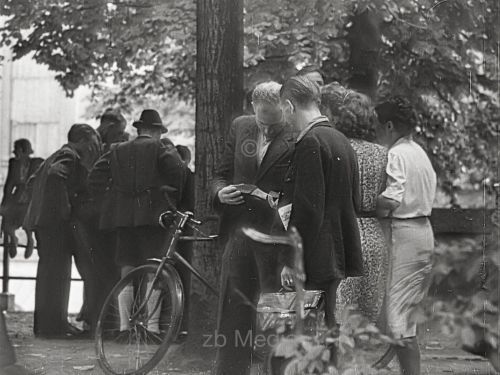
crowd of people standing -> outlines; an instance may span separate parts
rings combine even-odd
[[[375,106],[367,96],[335,83],[326,84],[319,69],[307,67],[281,85],[275,82],[257,84],[252,94],[253,115],[238,117],[233,122],[226,140],[226,147],[212,184],[213,205],[222,217],[222,232],[225,244],[222,262],[221,297],[219,303],[218,334],[225,336],[226,345],[217,348],[214,374],[248,374],[253,360],[253,343],[243,345],[236,339],[256,330],[256,306],[260,293],[292,288],[297,275],[290,254],[278,245],[259,245],[244,236],[239,229],[243,226],[251,226],[267,233],[280,233],[292,226],[298,229],[303,241],[306,289],[322,290],[325,296],[326,325],[334,332],[338,332],[337,309],[345,304],[354,305],[372,322],[385,322],[383,329],[403,344],[392,347],[405,375],[420,374],[420,354],[416,333],[417,325],[411,314],[412,308],[423,299],[427,291],[434,243],[429,219],[436,190],[436,176],[428,157],[411,136],[418,120],[411,104],[404,97],[392,97]],[[267,199],[259,199],[246,193],[241,185],[254,185],[267,194]],[[288,208],[289,216],[280,214],[280,209]]]
[[[226,345],[217,349],[215,374],[249,374],[252,361],[253,345],[238,345],[235,334],[255,331],[255,306],[261,293],[292,288],[296,274],[289,253],[277,245],[259,245],[244,236],[240,227],[250,226],[267,233],[282,233],[292,226],[298,229],[303,241],[306,288],[324,291],[327,327],[337,330],[336,310],[343,305],[354,305],[374,323],[384,316],[388,332],[405,344],[394,347],[404,374],[419,374],[420,362],[415,322],[411,318],[411,307],[422,300],[426,292],[433,248],[433,235],[429,220],[436,187],[436,177],[427,155],[411,136],[417,118],[409,102],[401,97],[392,97],[375,106],[367,96],[336,83],[325,84],[319,69],[306,68],[281,84],[272,81],[260,83],[252,92],[253,114],[235,118],[225,139],[226,145],[211,184],[214,209],[220,214],[220,236],[223,247],[218,323],[218,332],[226,337]],[[68,134],[68,142],[46,160],[30,159],[31,147],[26,140],[16,143],[2,202],[3,230],[10,239],[9,252],[14,257],[16,242],[14,231],[22,225],[28,234],[35,232],[39,258],[37,276],[34,327],[35,335],[48,338],[80,336],[80,332],[68,323],[67,314],[72,256],[84,282],[85,296],[80,318],[93,330],[99,308],[113,284],[122,276],[151,257],[159,257],[167,232],[158,226],[158,215],[174,206],[182,210],[194,210],[193,174],[187,166],[190,159],[189,150],[162,137],[167,131],[157,111],[144,109],[139,120],[133,123],[138,133],[137,139],[129,140],[124,117],[113,111],[104,112],[97,130],[86,124],[73,124]],[[127,331],[127,311],[132,294],[125,289],[120,296],[120,330]],[[241,184],[254,185],[265,193],[266,200],[243,193]],[[189,274],[179,266],[185,289],[189,290]],[[22,208],[13,219],[9,212],[13,201]],[[278,211],[287,206],[291,215],[285,220]],[[180,331],[187,334],[187,318]],[[190,249],[185,248],[184,258],[190,259]]]
[[[161,256],[161,245],[166,232],[157,226],[159,214],[173,206],[185,210],[193,210],[194,199],[191,175],[187,173],[188,165],[181,157],[175,146],[167,138],[159,139],[167,131],[157,111],[146,109],[132,125],[137,128],[138,137],[130,141],[124,117],[118,112],[109,109],[101,116],[99,128],[95,129],[86,124],[74,124],[68,132],[67,143],[45,160],[28,158],[32,152],[30,142],[24,139],[15,142],[15,158],[11,159],[2,203],[3,231],[8,241],[6,248],[12,257],[16,255],[17,245],[15,230],[22,226],[27,232],[28,241],[32,241],[31,232],[35,234],[39,259],[37,271],[35,298],[34,336],[46,338],[80,338],[92,335],[102,303],[113,286],[123,274],[152,256]],[[83,331],[68,323],[68,307],[72,257],[84,283],[83,307],[77,317],[84,327]],[[168,203],[164,198],[161,186],[170,186]],[[180,273],[185,281],[185,287],[189,289],[189,280],[181,267]],[[179,146],[185,158],[190,158],[189,149]],[[185,249],[185,257],[189,259],[189,249]]]

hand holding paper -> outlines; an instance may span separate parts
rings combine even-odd
[[[279,197],[279,193],[272,191],[267,193],[262,190],[255,185],[249,184],[238,184],[233,186],[244,195],[251,195],[267,201],[271,208],[277,208],[277,204]]]

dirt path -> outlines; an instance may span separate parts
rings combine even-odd
[[[44,340],[34,338],[32,334],[32,313],[11,313],[6,316],[9,334],[16,350],[18,362],[38,375],[102,375],[103,373],[97,364],[93,341],[89,340]],[[456,345],[453,341],[444,339],[427,330],[421,337],[422,352],[422,375],[492,375],[496,374],[488,362],[479,357],[473,356],[459,350],[455,349]],[[171,348],[165,360],[161,362],[151,374],[156,375],[210,375],[211,361],[205,361],[187,358],[182,353],[182,348],[176,345]],[[389,369],[379,373],[386,375],[395,375],[399,374],[397,363],[393,361]]]
[[[77,375],[103,375],[97,363],[93,340],[54,340],[38,339],[33,336],[33,317],[32,313],[11,313],[6,316],[9,335],[16,351],[18,363],[33,371],[37,375]],[[209,375],[210,364],[195,360],[184,358],[181,346],[175,345],[170,348],[165,360],[161,362],[151,374],[156,375]]]

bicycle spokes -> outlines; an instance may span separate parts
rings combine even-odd
[[[117,284],[106,301],[99,319],[97,336],[97,347],[100,363],[107,374],[142,374],[161,360],[170,343],[175,337],[182,313],[178,300],[177,279],[178,275],[171,276],[165,272],[156,273],[158,267],[151,265],[136,268]]]

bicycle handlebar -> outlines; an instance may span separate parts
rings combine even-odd
[[[167,211],[159,215],[159,225],[163,227],[164,229],[168,229],[177,218],[185,219],[185,223],[198,226],[202,224],[202,222],[193,218],[193,213],[189,211],[182,212],[178,211]]]

